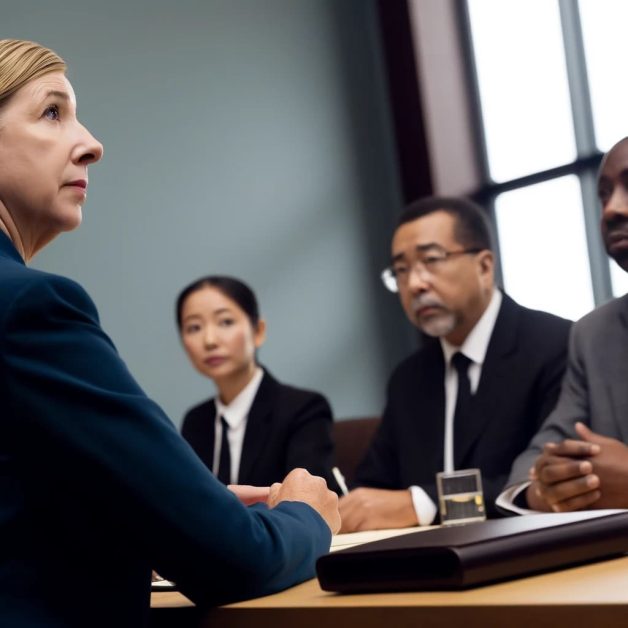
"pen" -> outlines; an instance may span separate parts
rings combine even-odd
[[[349,491],[347,487],[345,479],[338,467],[334,466],[332,470],[333,475],[337,483],[340,488],[343,495],[348,495]]]

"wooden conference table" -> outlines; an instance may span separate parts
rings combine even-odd
[[[421,592],[351,595],[341,595],[322,591],[315,579],[274,595],[216,608],[200,613],[187,598],[176,592],[157,592],[152,595],[152,625],[158,628],[192,626],[206,628],[331,628],[337,626],[344,628],[386,628],[462,626],[466,628],[490,628],[504,626],[508,628],[545,628],[590,626],[619,627],[628,626],[628,556],[459,592]],[[414,530],[373,532],[335,536],[332,550],[374,539]]]

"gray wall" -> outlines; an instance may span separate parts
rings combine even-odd
[[[179,345],[173,320],[173,301],[180,287],[204,273],[226,273],[242,277],[256,289],[270,331],[260,359],[279,379],[325,392],[339,417],[381,412],[386,380],[394,363],[411,348],[412,335],[395,299],[380,288],[377,273],[387,260],[390,231],[400,201],[374,5],[366,0],[82,0],[1,0],[0,36],[33,39],[57,50],[70,64],[69,77],[77,92],[80,118],[105,145],[105,160],[91,169],[89,197],[80,230],[59,238],[35,259],[35,266],[73,277],[84,285],[99,306],[102,322],[141,385],[177,423],[185,409],[213,393],[212,384],[193,371]]]

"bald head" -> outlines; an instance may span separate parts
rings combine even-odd
[[[613,146],[604,157],[600,167],[598,178],[598,194],[601,204],[602,213],[601,218],[601,230],[607,253],[628,273],[628,136]]]

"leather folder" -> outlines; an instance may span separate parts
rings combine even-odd
[[[449,590],[462,589],[621,555],[628,552],[628,510],[601,510],[574,513],[538,514],[492,520],[460,526],[442,527],[366,543],[320,557],[316,566],[321,589],[351,593],[420,590]]]

